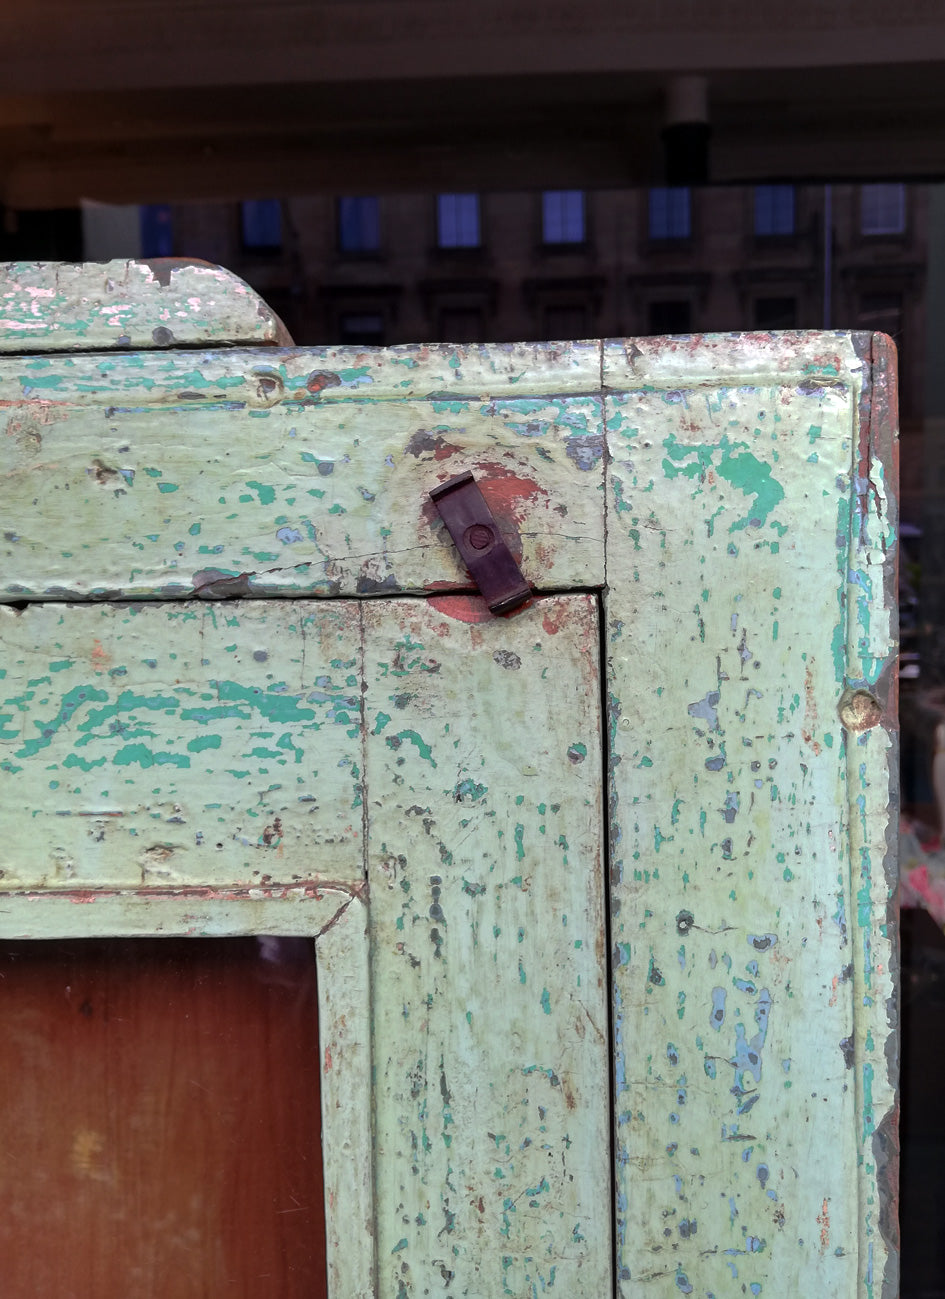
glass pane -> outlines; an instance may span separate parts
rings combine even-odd
[[[0,944],[0,1092],[0,1271],[4,1299],[69,1296],[84,1299],[137,1295],[194,1299],[222,1295],[243,1299],[307,1299],[325,1295],[323,1183],[320,1150],[320,1094],[314,949],[310,940],[250,939],[97,940]]]

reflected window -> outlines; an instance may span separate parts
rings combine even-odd
[[[688,239],[691,234],[691,195],[688,187],[664,187],[650,189],[649,194],[649,237],[654,240],[679,240]]]
[[[441,194],[437,196],[437,243],[440,248],[475,248],[480,246],[480,218],[478,194]]]
[[[375,196],[346,196],[338,199],[338,240],[340,251],[347,253],[367,253],[379,251],[380,243],[379,201]]]
[[[780,184],[754,186],[754,234],[759,237],[781,237],[793,235],[795,231],[795,191],[793,185]]]
[[[267,200],[242,201],[240,208],[242,245],[245,249],[257,252],[273,252],[282,248],[282,213],[280,200]]]
[[[581,244],[586,240],[585,203],[584,191],[579,190],[568,190],[564,191],[545,191],[542,196],[542,239],[545,244]]]
[[[897,235],[905,232],[906,212],[905,185],[901,183],[867,184],[861,187],[861,233],[865,235]]]

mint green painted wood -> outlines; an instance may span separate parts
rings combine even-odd
[[[612,1284],[609,1194],[609,1077],[603,867],[597,612],[594,598],[579,595],[540,600],[512,619],[489,618],[481,602],[453,596],[437,609],[415,601],[365,604],[367,775],[375,1088],[378,1294],[387,1298],[443,1292],[470,1297],[537,1294],[552,1289],[586,1297],[609,1294]]]
[[[239,888],[362,879],[360,635],[357,606],[337,604],[314,613],[309,605],[283,601],[270,604],[251,603],[96,606],[33,605],[20,613],[0,606],[0,760],[5,792],[0,808],[0,890],[205,886]]]
[[[895,875],[885,872],[887,805],[894,769],[885,698],[892,658],[888,454],[862,400],[871,376],[870,340],[801,339],[795,353],[782,340],[643,340],[605,352],[605,382],[624,389],[608,398],[612,512],[608,535],[609,687],[612,691],[616,1081],[619,1271],[625,1296],[726,1293],[866,1295],[894,1293],[890,1223],[880,1221],[880,1185],[890,1173],[883,1123],[894,1096],[885,1048],[896,1014],[885,919]]]
[[[564,361],[533,346],[501,352],[491,375],[478,348],[429,356],[426,348],[367,354],[357,351],[164,353],[22,358],[0,360],[0,472],[6,482],[0,597],[168,596],[228,594],[335,595],[466,586],[470,582],[426,493],[440,481],[470,468],[487,481],[484,490],[530,581],[538,588],[600,585],[603,580],[603,429],[600,391],[559,395],[570,376]],[[586,373],[586,350],[577,349],[574,370]],[[546,396],[534,395],[537,375],[546,380]]]
[[[803,334],[510,347],[204,351],[7,357],[1,362],[4,601],[32,601],[24,611],[0,610],[4,713],[0,769],[4,864],[20,873],[0,882],[0,934],[307,932],[315,938],[320,980],[330,1275],[333,1298],[527,1294],[667,1296],[831,1294],[888,1299],[895,1293],[894,1148],[895,1017],[889,801],[894,797],[892,367],[882,341],[866,335]],[[461,591],[469,582],[425,497],[432,484],[473,468],[533,586],[567,590],[497,621]],[[224,680],[298,710],[336,712],[338,722],[286,721],[299,763],[250,717],[230,716],[220,736],[227,768],[113,760],[131,744],[210,763],[203,722],[184,714],[184,693]],[[601,862],[602,751],[597,707],[602,683],[609,702],[610,971]],[[224,850],[177,849],[176,800],[188,830],[220,800],[234,820]],[[102,818],[91,751],[126,780],[125,818]],[[50,339],[74,317],[58,298],[22,298]],[[193,601],[193,596],[373,596],[372,601]],[[107,694],[62,713],[72,678]],[[607,1035],[613,1034],[617,1149],[611,1144]],[[219,340],[220,319],[198,295],[192,322]],[[278,804],[283,843],[253,841],[245,825],[273,826]],[[103,713],[113,706],[149,736],[122,737]],[[55,601],[92,595],[152,602],[72,607]],[[148,705],[152,657],[172,707]],[[312,813],[289,807],[299,778],[319,799]],[[595,591],[604,587],[606,656],[599,662]],[[171,858],[140,857],[146,830]],[[376,596],[443,589],[430,601]],[[57,720],[47,746],[17,755]],[[97,272],[73,278],[78,302]]]
[[[150,263],[127,261],[52,266],[40,263],[0,263],[0,352],[42,352],[123,350],[201,344],[209,345],[286,344],[292,343],[279,319],[246,284],[222,268],[205,263],[165,259]]]
[[[158,888],[131,888],[9,890],[0,893],[0,939],[27,939],[101,937],[226,937],[243,935],[316,937],[331,928],[354,898],[363,896],[363,884],[352,885],[260,885],[244,889],[214,887],[210,885]]]
[[[357,1299],[374,1299],[376,1271],[374,1241],[375,1211],[373,1173],[373,1079],[371,1045],[371,999],[368,918],[363,895],[356,896],[319,934],[316,941],[321,1056],[322,1145],[325,1179],[329,1295]]]

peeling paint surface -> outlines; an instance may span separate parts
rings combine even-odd
[[[49,352],[189,346],[196,342],[215,345],[284,344],[290,341],[277,317],[244,282],[218,266],[163,258],[152,263],[120,261],[72,266],[24,262],[0,264],[0,352]]]
[[[376,1179],[379,1294],[392,1297],[444,1292],[458,1295],[607,1294],[612,1284],[609,1196],[609,1063],[603,873],[597,601],[581,595],[540,600],[517,616],[477,623],[439,614],[414,601],[365,605],[368,807],[376,1089]]]
[[[252,595],[367,595],[471,585],[427,492],[439,482],[472,468],[506,541],[536,588],[595,587],[603,583],[603,424],[599,390],[529,397],[528,370],[567,385],[535,345],[507,359],[523,366],[519,374],[485,372],[484,362],[452,368],[445,349],[361,352],[169,352],[17,358],[0,360],[0,471],[7,489],[0,549],[4,564],[0,596],[7,598],[134,598]],[[580,375],[591,369],[579,348],[574,367]]]
[[[34,353],[0,361],[3,586],[0,611],[0,934],[311,934],[318,952],[330,1286],[334,1299],[462,1295],[677,1297],[834,1295],[892,1299],[896,1290],[894,797],[895,793],[895,361],[879,336],[816,333],[465,348],[172,350],[176,326],[154,317],[151,351],[56,354],[51,322],[74,320],[39,270],[7,302],[38,322]],[[537,595],[512,617],[494,618],[475,595],[427,496],[432,485],[470,468]],[[25,335],[8,325],[8,350],[23,352]]]
[[[819,341],[824,353],[785,375],[740,341],[731,355],[697,340],[641,340],[635,356],[613,344],[614,372],[606,417],[612,458],[607,593],[612,752],[612,913],[616,1071],[618,1275],[621,1295],[889,1294],[882,1279],[889,1247],[879,1221],[873,1130],[893,1100],[884,1046],[896,1023],[885,924],[892,881],[883,868],[891,751],[883,703],[847,705],[851,690],[869,696],[892,657],[888,570],[893,544],[881,452],[870,463],[868,491],[858,483],[869,359],[838,338]],[[727,359],[735,375],[716,373]]]
[[[360,628],[355,604],[319,609],[289,601],[270,605],[228,602],[165,605],[31,606],[20,613],[0,605],[0,768],[5,792],[0,808],[0,890],[207,885],[248,888],[326,880],[360,880],[363,876]]]

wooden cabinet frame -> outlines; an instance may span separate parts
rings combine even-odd
[[[821,1293],[890,1299],[896,1288],[895,1159],[895,393],[891,347],[881,335],[789,334],[479,347],[277,349],[278,327],[246,289],[213,268],[110,268],[61,274],[24,267],[8,272],[1,383],[5,527],[3,601],[13,604],[108,600],[465,598],[470,585],[426,496],[439,480],[472,468],[536,594],[591,593],[604,610],[599,661],[608,713],[605,737],[615,1200],[600,1209],[603,1238],[614,1224],[613,1285],[620,1297],[722,1294],[730,1283],[767,1296]],[[413,1279],[399,1282],[374,1256],[394,1208],[374,1198],[372,1128],[376,1072],[367,876],[336,880],[317,871],[297,882],[187,878],[158,891],[93,876],[6,884],[0,899],[0,932],[8,936],[301,933],[314,937],[319,968],[330,1283],[333,1298],[424,1294],[434,1275],[421,1243],[402,1238]],[[462,1294],[516,1293],[478,1274],[468,1257]]]

